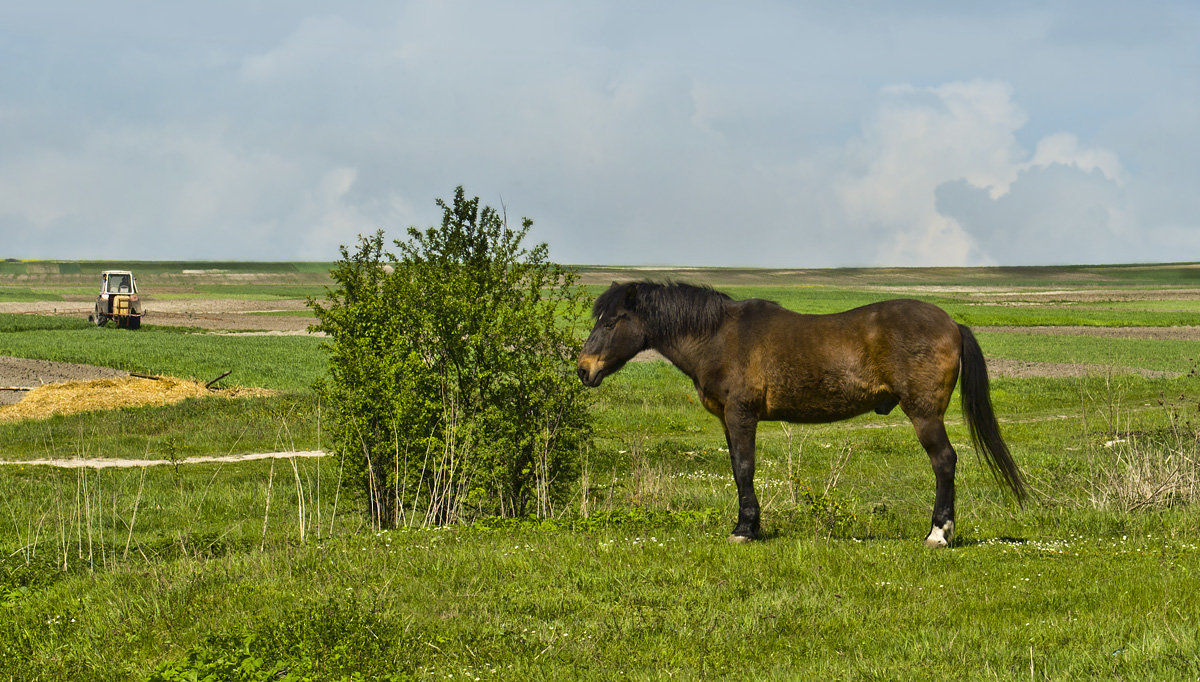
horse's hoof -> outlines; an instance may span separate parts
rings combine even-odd
[[[745,535],[730,534],[727,539],[728,542],[734,544],[745,544],[750,543],[754,541],[754,537],[744,536]]]
[[[954,521],[946,521],[941,527],[934,525],[929,534],[925,540],[926,547],[947,547],[952,540],[954,531]]]

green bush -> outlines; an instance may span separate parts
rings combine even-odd
[[[397,254],[385,251],[382,231],[360,239],[353,253],[343,246],[323,303],[310,299],[320,330],[328,334],[329,376],[318,386],[333,411],[327,423],[336,448],[364,496],[373,526],[436,525],[492,516],[550,515],[564,500],[578,476],[578,452],[591,432],[582,387],[573,374],[578,335],[563,322],[584,319],[585,299],[574,273],[548,261],[546,243],[528,250],[520,246],[533,222],[525,218],[520,229],[511,229],[495,210],[465,198],[459,186],[452,206],[438,200],[444,214],[441,226],[422,231],[410,227],[407,241],[395,240]]]

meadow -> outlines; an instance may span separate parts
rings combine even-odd
[[[146,324],[140,331],[101,329],[64,317],[0,314],[0,354],[209,379],[232,367],[231,382],[276,390],[267,399],[211,400],[0,424],[0,460],[23,461],[51,457],[170,459],[175,466],[100,470],[0,464],[0,678],[23,679],[777,679],[1196,679],[1200,674],[1200,378],[1200,334],[1176,327],[1197,324],[1200,270],[1190,265],[1033,268],[787,271],[582,268],[583,280],[594,294],[615,278],[670,277],[712,284],[738,297],[761,296],[805,312],[830,312],[885,298],[914,297],[937,303],[974,328],[989,361],[1037,370],[993,376],[992,395],[1005,437],[1034,494],[1022,507],[1005,495],[974,455],[955,403],[946,417],[959,458],[957,541],[945,551],[923,548],[934,492],[929,464],[903,414],[871,415],[833,425],[759,427],[757,486],[764,507],[764,541],[742,546],[725,543],[737,511],[719,424],[699,407],[687,377],[663,362],[633,362],[592,393],[596,432],[576,495],[549,519],[495,519],[468,526],[370,531],[361,514],[362,501],[342,481],[340,457],[187,465],[187,456],[320,448],[322,407],[312,388],[325,369],[318,339],[302,336],[232,336]],[[140,264],[162,295],[295,299],[321,290],[320,268],[311,264]],[[0,270],[0,301],[73,300],[94,264],[63,264]]]

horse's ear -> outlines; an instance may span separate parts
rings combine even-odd
[[[635,307],[637,300],[637,289],[636,285],[631,283],[626,286],[624,296],[625,307],[632,309]]]

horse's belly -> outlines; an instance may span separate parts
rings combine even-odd
[[[777,407],[773,409],[768,409],[762,419],[768,421],[784,421],[796,423],[826,423],[840,421],[864,414],[875,409],[873,404],[865,405],[813,405],[801,407]]]
[[[761,419],[801,423],[827,423],[851,418],[875,410],[888,403],[888,396],[873,390],[864,384],[842,381],[832,390],[827,386],[819,385],[771,387],[766,391],[764,413]]]

